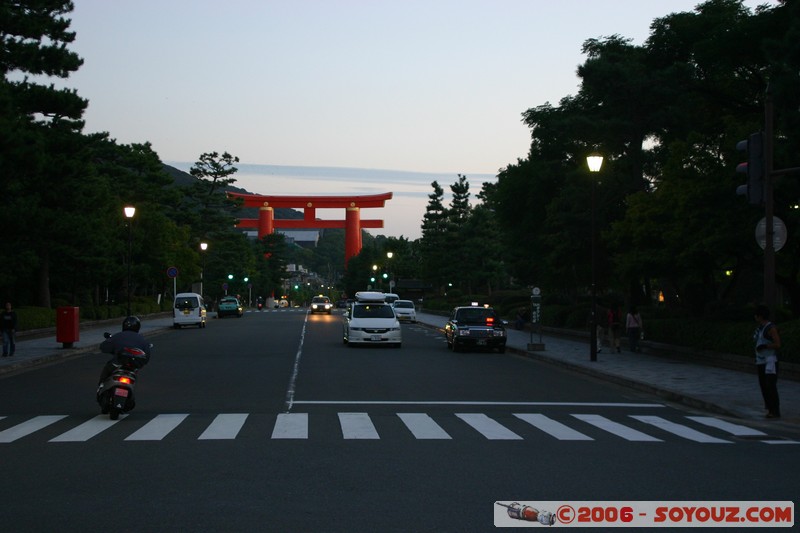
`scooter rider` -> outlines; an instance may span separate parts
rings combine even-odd
[[[101,352],[115,355],[106,363],[100,376],[99,384],[102,384],[114,370],[114,364],[116,361],[116,354],[121,350],[125,348],[138,348],[144,351],[147,357],[145,363],[149,362],[151,351],[151,345],[144,336],[139,333],[142,324],[137,316],[127,316],[122,323],[122,331],[115,334],[103,341],[100,346]]]

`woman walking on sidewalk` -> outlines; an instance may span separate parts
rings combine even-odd
[[[630,349],[634,352],[642,352],[639,346],[639,342],[642,332],[642,320],[636,306],[632,304],[626,318],[626,327],[628,335]]]
[[[755,319],[758,325],[754,335],[756,363],[759,385],[767,411],[766,418],[780,418],[780,403],[777,389],[778,367],[777,354],[782,345],[777,327],[769,319],[770,310],[766,305],[759,305],[755,312]]]

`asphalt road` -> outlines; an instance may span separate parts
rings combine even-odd
[[[136,409],[115,424],[99,416],[93,390],[106,355],[88,354],[1,379],[0,386],[0,490],[3,530],[22,531],[478,531],[494,529],[495,501],[592,501],[645,500],[786,501],[798,494],[800,461],[795,447],[748,440],[745,429],[714,426],[715,416],[666,404],[660,399],[511,354],[449,352],[440,333],[416,324],[404,325],[402,349],[344,346],[341,337],[341,317],[285,310],[210,321],[207,328],[170,331],[155,337],[153,361],[140,373]]]

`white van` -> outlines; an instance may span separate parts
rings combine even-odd
[[[204,328],[206,324],[206,310],[202,295],[195,293],[180,293],[175,296],[173,313],[174,321],[173,325],[176,330],[183,326],[195,325],[200,328]]]
[[[392,304],[399,299],[398,295],[394,293],[384,293],[384,298],[386,303]]]

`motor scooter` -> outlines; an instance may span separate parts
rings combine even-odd
[[[111,363],[113,368],[112,372],[99,386],[97,390],[97,400],[101,408],[101,414],[109,414],[111,420],[117,420],[120,414],[131,411],[135,406],[135,386],[138,372],[147,362],[147,355],[145,351],[139,348],[126,347],[115,352],[115,361]],[[104,333],[105,338],[111,337],[111,333]]]

